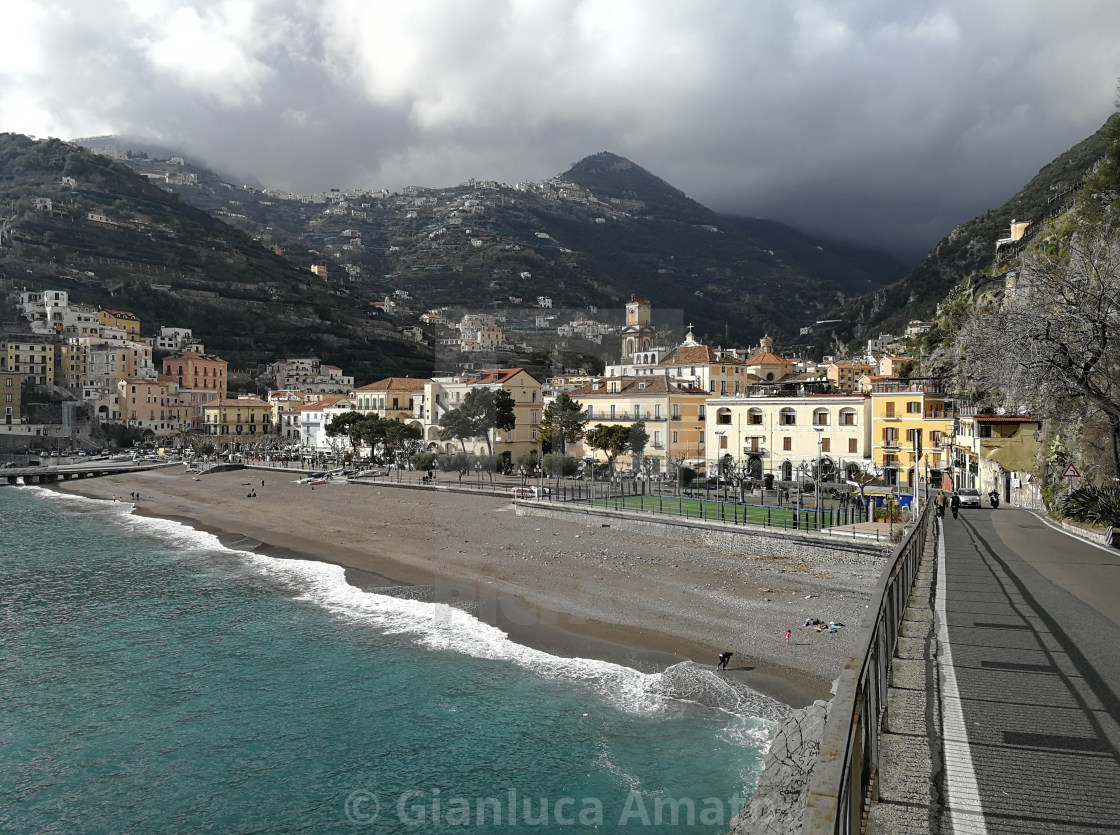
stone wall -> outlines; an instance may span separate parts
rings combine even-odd
[[[762,555],[775,555],[800,559],[807,559],[819,554],[822,548],[835,555],[846,553],[886,557],[896,547],[888,541],[876,541],[868,538],[747,525],[738,525],[655,514],[581,507],[573,504],[553,504],[545,502],[517,502],[517,515],[538,515],[581,523],[608,524],[612,527],[659,536],[677,536],[704,546],[720,548],[728,551]]]
[[[730,835],[790,835],[801,832],[810,778],[819,757],[825,724],[832,702],[819,700],[809,706],[795,711],[779,725],[764,761],[764,767],[751,800],[731,823]]]

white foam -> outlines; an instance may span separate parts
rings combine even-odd
[[[116,511],[111,518],[137,532],[155,537],[177,549],[226,552],[241,555],[245,564],[269,579],[284,581],[299,599],[317,605],[345,620],[369,624],[385,634],[402,635],[421,646],[438,651],[449,651],[480,659],[511,662],[542,677],[586,687],[608,703],[624,711],[641,715],[658,715],[683,702],[693,702],[738,717],[750,717],[761,725],[761,736],[767,736],[769,724],[788,710],[783,704],[747,688],[734,687],[702,666],[689,663],[675,665],[662,673],[649,674],[621,665],[594,659],[560,657],[513,642],[505,632],[454,606],[364,591],[347,583],[343,567],[316,561],[276,558],[224,546],[215,536],[172,520],[131,515],[131,503],[91,499],[42,490],[52,500],[96,504]],[[737,721],[724,732],[726,740],[757,748],[759,734],[735,732]]]

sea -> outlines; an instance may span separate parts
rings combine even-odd
[[[727,681],[709,667],[685,662],[654,674],[599,660],[560,657],[518,644],[466,611],[386,589],[363,590],[348,584],[342,568],[318,562],[277,558],[224,547],[215,537],[173,521],[134,516],[127,502],[86,499],[35,487],[0,487],[0,830],[7,833],[524,832],[564,830],[723,833],[754,787],[772,726],[787,711],[781,703]]]

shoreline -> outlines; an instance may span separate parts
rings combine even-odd
[[[139,491],[133,513],[172,520],[212,534],[225,546],[281,558],[315,560],[343,566],[349,584],[371,592],[421,586],[425,600],[467,607],[478,619],[502,629],[515,642],[560,656],[596,658],[652,673],[685,660],[714,665],[716,653],[725,648],[736,653],[726,675],[794,708],[828,696],[830,686],[850,656],[854,629],[826,636],[799,627],[809,615],[856,626],[882,563],[876,559],[836,561],[823,554],[813,565],[793,564],[771,555],[731,554],[651,536],[601,529],[593,517],[579,527],[533,516],[517,517],[508,498],[403,490],[386,485],[325,485],[315,492],[282,471],[241,470],[211,474],[197,480],[181,470],[157,470],[56,483],[47,489],[108,501]],[[787,648],[783,636],[786,628],[794,630],[796,640]]]

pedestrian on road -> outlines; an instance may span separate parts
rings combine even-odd
[[[790,644],[791,636],[792,635],[791,630],[787,629],[785,633],[786,644],[787,646]]]
[[[940,517],[944,517],[944,514],[946,502],[945,490],[941,490],[938,494],[935,500],[937,516]]]
[[[954,492],[951,499],[950,504],[952,515],[954,519],[958,518],[958,513],[960,505],[960,499],[958,494]]]

